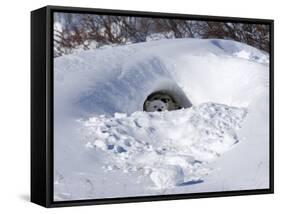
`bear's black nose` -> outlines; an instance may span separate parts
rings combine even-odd
[[[157,109],[158,112],[159,110],[159,112],[163,110],[161,109]]]

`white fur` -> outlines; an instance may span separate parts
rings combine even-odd
[[[168,110],[168,108],[166,107],[168,107],[166,103],[165,103],[160,100],[154,100],[152,101],[147,101],[146,105],[146,109],[148,112],[161,111]]]
[[[161,94],[155,94],[155,95],[151,97],[147,100],[145,102],[145,110],[149,112],[159,111],[163,111],[168,110],[168,111],[173,110],[175,110],[179,108],[179,107],[169,95]]]

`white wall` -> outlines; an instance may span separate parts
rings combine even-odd
[[[280,100],[281,83],[280,66],[280,51],[281,23],[280,7],[277,0],[257,0],[253,1],[239,0],[228,1],[224,0],[215,0],[209,1],[195,0],[191,1],[185,0],[172,0],[168,1],[160,0],[141,0],[137,1],[129,0],[81,0],[77,1],[71,0],[29,0],[23,1],[7,0],[1,2],[0,23],[0,52],[1,56],[0,65],[1,76],[0,81],[0,89],[1,107],[0,116],[1,120],[0,149],[0,212],[5,213],[13,211],[18,212],[41,213],[97,213],[101,212],[132,213],[146,213],[151,212],[160,213],[194,213],[213,212],[218,213],[263,213],[276,211],[279,206],[281,197],[280,188],[280,147],[279,142],[281,137],[278,131],[281,127],[280,114],[281,105]],[[110,205],[56,209],[47,210],[28,202],[29,198],[29,178],[30,171],[29,167],[30,135],[30,41],[30,11],[45,5],[57,5],[104,8],[151,11],[209,15],[231,16],[275,19],[275,121],[276,129],[275,147],[276,161],[275,174],[276,186],[275,195],[266,195],[188,200],[156,202],[118,205]]]

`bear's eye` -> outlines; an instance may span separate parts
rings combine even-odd
[[[152,107],[157,108],[157,106],[155,105]]]

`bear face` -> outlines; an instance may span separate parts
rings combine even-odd
[[[152,101],[147,101],[145,105],[146,105],[146,111],[150,112],[159,111],[159,112],[163,111],[168,110],[168,107],[166,103],[160,100],[154,100]]]
[[[180,109],[181,108],[174,100],[171,96],[162,92],[159,92],[149,96],[147,100],[145,101],[144,106],[144,110],[150,112],[159,111],[159,112],[167,110],[169,111],[174,110]]]

